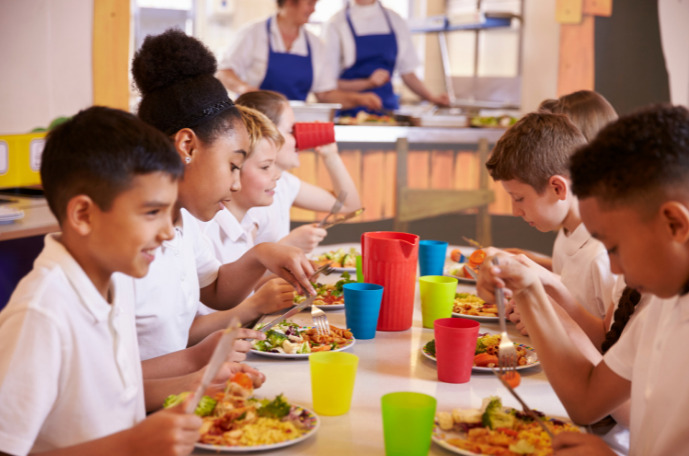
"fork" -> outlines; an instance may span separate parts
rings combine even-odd
[[[309,277],[309,281],[313,282],[313,281],[317,279],[320,274],[327,275],[331,274],[334,270],[332,266],[332,262],[329,262],[322,265],[314,271],[314,273]]]
[[[347,196],[347,191],[341,191],[332,207],[330,211],[321,221],[318,225],[319,228],[322,228],[331,221],[331,217],[332,217],[340,211]]]
[[[501,335],[500,342],[498,346],[498,356],[500,372],[513,372],[516,370],[517,362],[517,354],[514,344],[507,334],[506,325],[505,299],[503,289],[495,287],[495,291],[496,301],[498,312]],[[495,266],[499,265],[497,257],[493,257],[492,262]]]
[[[330,334],[330,326],[326,315],[324,311],[313,304],[311,307],[311,312],[313,323],[317,330],[318,334],[326,336]]]

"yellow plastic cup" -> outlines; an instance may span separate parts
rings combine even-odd
[[[433,329],[433,324],[436,319],[443,318],[448,318],[452,316],[453,305],[458,282],[457,278],[445,276],[423,276],[419,278],[419,289],[421,302],[422,320],[423,327]]]
[[[312,400],[314,411],[321,415],[333,416],[346,414],[350,408],[358,361],[358,356],[343,352],[318,352],[310,355],[309,360],[311,375]]]

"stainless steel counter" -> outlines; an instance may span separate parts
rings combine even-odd
[[[371,126],[365,125],[359,126],[335,125],[335,137],[338,143],[385,143],[394,144],[400,138],[406,138],[410,144],[471,144],[476,145],[480,139],[486,139],[489,143],[494,144],[506,130],[497,128],[443,128],[396,126]]]

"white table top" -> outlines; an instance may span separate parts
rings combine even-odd
[[[411,329],[399,332],[377,332],[375,339],[358,341],[348,351],[360,357],[351,408],[348,414],[333,417],[321,416],[321,427],[314,436],[300,443],[270,452],[271,455],[384,455],[384,446],[380,397],[386,393],[400,391],[422,392],[437,397],[437,411],[449,411],[453,408],[479,408],[484,397],[495,395],[501,396],[504,405],[521,408],[492,374],[487,372],[473,372],[469,382],[464,384],[449,384],[438,381],[435,363],[425,358],[420,351],[424,344],[434,338],[433,330],[422,328],[420,306],[417,285],[413,324]],[[282,360],[250,354],[246,362],[264,372],[267,378],[265,384],[255,392],[256,396],[271,398],[283,392],[290,402],[312,409],[309,365],[308,360]],[[520,371],[522,378],[518,391],[529,406],[550,415],[567,416],[566,412],[550,386],[540,366]],[[346,326],[344,310],[327,311],[330,323],[341,328]],[[520,335],[511,324],[507,326],[511,337],[516,342],[528,344],[528,338]],[[432,443],[429,455],[449,455],[453,453]],[[293,318],[298,322],[311,323],[309,313],[303,312]],[[481,329],[498,331],[498,323],[481,323]],[[354,246],[354,243],[321,247],[318,251]],[[202,455],[218,453],[197,449],[194,454]],[[475,291],[474,286],[460,285],[462,291]],[[326,279],[336,281],[340,275],[334,274]]]

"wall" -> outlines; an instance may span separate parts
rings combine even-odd
[[[54,117],[72,114],[92,104],[91,52],[93,0],[0,0],[0,68],[0,134],[23,133],[39,126],[47,126]]]

